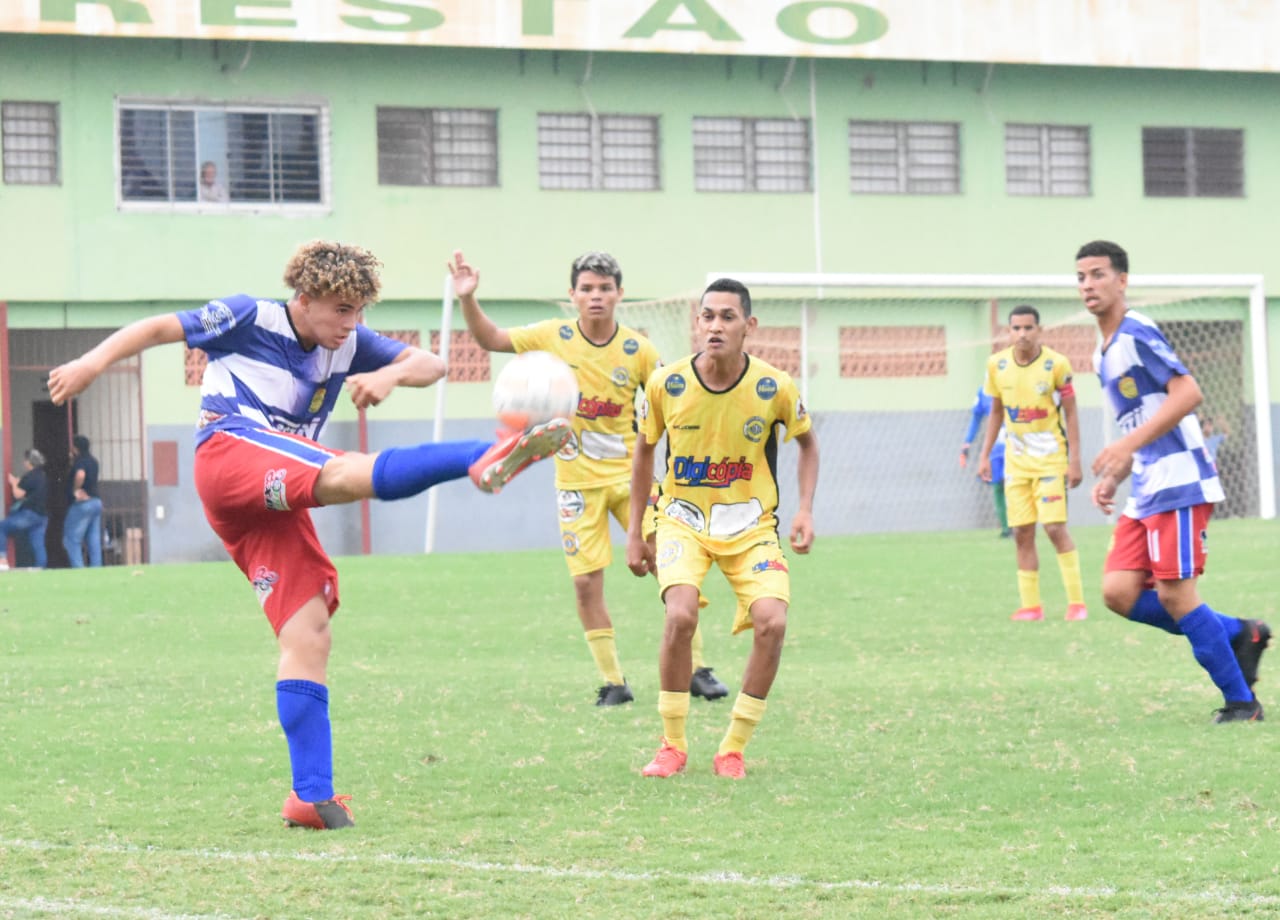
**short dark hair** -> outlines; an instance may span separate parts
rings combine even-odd
[[[705,297],[707,293],[716,292],[732,293],[738,295],[743,311],[744,317],[750,317],[752,312],[751,297],[749,290],[743,283],[731,278],[719,278],[709,284],[704,291],[700,303]]]
[[[73,438],[73,445],[78,452],[83,455],[87,455],[90,451],[90,441],[86,436],[77,434]]]
[[[1082,245],[1076,255],[1076,260],[1091,257],[1108,257],[1113,268],[1118,272],[1127,274],[1129,270],[1129,262],[1127,252],[1119,245],[1113,242],[1104,240],[1095,240]]]
[[[571,265],[571,289],[576,289],[577,281],[581,273],[585,271],[605,277],[612,277],[619,288],[622,288],[622,271],[616,259],[608,253],[599,251],[589,251],[576,258]]]
[[[1033,317],[1036,325],[1040,325],[1040,315],[1037,309],[1029,304],[1019,304],[1010,311],[1008,318],[1011,323],[1014,316],[1023,315],[1029,315]]]

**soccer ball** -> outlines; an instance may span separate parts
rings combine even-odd
[[[579,398],[579,386],[573,370],[562,360],[549,352],[531,351],[516,355],[503,369],[493,385],[493,405],[499,421],[509,429],[520,430],[558,418],[571,418],[576,410]]]

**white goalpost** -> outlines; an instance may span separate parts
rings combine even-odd
[[[1089,390],[1096,329],[1077,299],[1075,278],[1068,275],[795,273],[727,271],[707,273],[707,281],[730,276],[750,287],[761,334],[749,349],[794,375],[819,426],[824,450],[824,506],[829,518],[825,532],[955,529],[990,524],[983,497],[972,498],[971,471],[959,471],[956,459],[967,408],[979,386],[986,357],[999,345],[1009,308],[1028,302],[1041,311],[1046,344],[1067,355],[1077,375],[1085,462],[1108,438],[1110,415],[1096,386]],[[1212,442],[1228,497],[1219,513],[1273,519],[1276,514],[1264,283],[1262,275],[1134,275],[1129,276],[1129,303],[1157,321],[1206,393],[1198,414]],[[688,312],[669,320],[676,330],[689,330]],[[1073,517],[1088,510],[1073,507]]]

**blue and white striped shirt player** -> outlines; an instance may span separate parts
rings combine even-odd
[[[318,440],[348,375],[373,371],[390,363],[407,346],[381,335],[361,324],[336,351],[317,346],[306,351],[299,342],[282,302],[237,295],[209,302],[201,308],[178,313],[189,347],[203,349],[210,359],[203,378],[201,407],[196,436],[197,447],[215,432],[267,428]]]
[[[1190,374],[1156,325],[1148,316],[1129,310],[1106,348],[1094,351],[1094,363],[1122,434],[1128,434],[1154,415],[1167,398],[1166,387],[1171,377]],[[1165,511],[1222,501],[1225,497],[1215,466],[1206,449],[1200,425],[1194,413],[1187,414],[1173,430],[1135,452],[1129,496],[1122,514],[1138,520]]]

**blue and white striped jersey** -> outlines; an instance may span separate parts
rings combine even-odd
[[[361,325],[336,351],[317,346],[308,351],[299,342],[283,303],[237,295],[209,302],[201,308],[178,313],[189,347],[202,349],[208,354],[208,365],[204,373],[200,415],[197,426],[196,445],[202,444],[214,431],[242,428],[268,428],[318,440],[348,375],[376,370],[392,362],[407,346]]]
[[[1166,387],[1171,377],[1190,374],[1154,322],[1142,313],[1128,311],[1106,348],[1095,351],[1094,363],[1122,434],[1129,433],[1151,418],[1167,398]],[[1174,429],[1135,453],[1129,496],[1123,515],[1137,520],[1161,512],[1224,500],[1224,495],[1215,465],[1208,453],[1197,417],[1191,412]]]

